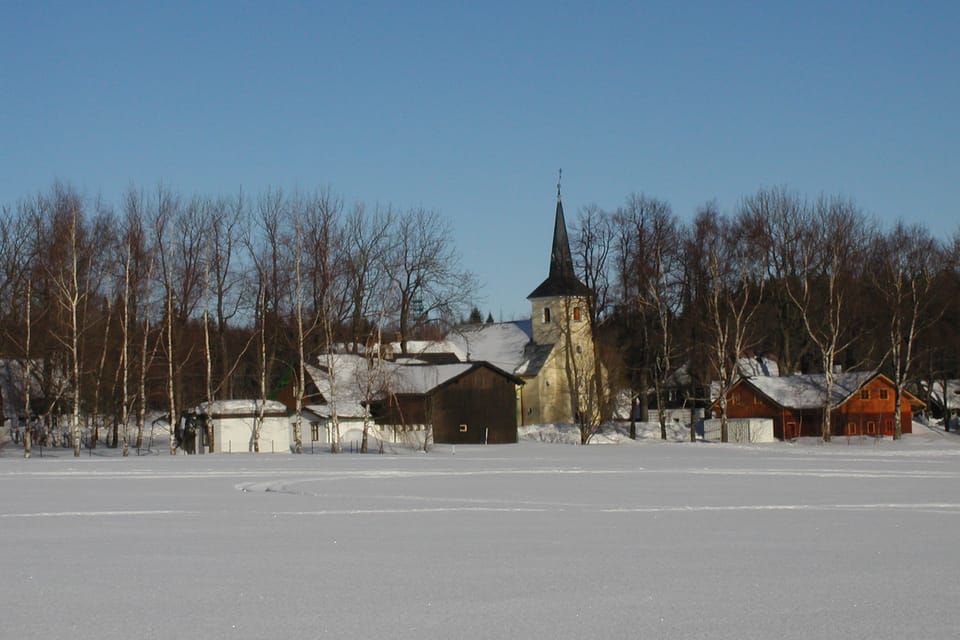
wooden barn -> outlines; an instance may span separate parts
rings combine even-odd
[[[775,437],[782,440],[806,436],[821,437],[821,420],[825,396],[825,378],[822,374],[808,375],[743,377],[734,384],[727,396],[727,414],[729,418],[772,418]],[[883,374],[868,372],[850,372],[836,375],[832,391],[831,434],[837,436],[860,435],[893,435],[895,407],[895,384]],[[924,407],[924,403],[908,392],[904,392],[901,414],[902,433],[911,434],[913,412]],[[715,400],[709,410],[714,417],[719,416],[719,403]]]
[[[452,444],[500,444],[517,442],[517,392],[523,380],[486,362],[433,365],[409,365],[396,368],[393,372],[389,393],[372,403],[373,416],[378,423],[401,429],[429,425],[432,429],[434,442]]]

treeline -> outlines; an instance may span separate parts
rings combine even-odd
[[[636,194],[614,212],[588,206],[580,212],[574,243],[577,265],[587,284],[597,293],[594,315],[606,362],[620,362],[614,374],[623,388],[630,389],[645,414],[650,388],[662,409],[679,386],[692,405],[705,406],[711,380],[726,388],[737,378],[737,358],[765,353],[778,361],[780,373],[826,373],[828,386],[835,370],[880,369],[902,388],[915,381],[957,377],[960,367],[960,273],[957,260],[960,237],[936,238],[923,226],[898,223],[886,229],[847,199],[823,196],[810,200],[785,188],[771,188],[744,198],[732,213],[721,213],[713,203],[703,206],[687,224],[663,200]]]
[[[461,319],[479,292],[476,276],[463,268],[453,243],[450,223],[436,211],[347,204],[330,190],[289,194],[272,189],[255,196],[185,197],[164,186],[152,190],[130,189],[118,205],[84,197],[70,186],[56,183],[47,191],[4,207],[0,216],[0,351],[13,386],[33,387],[17,401],[20,415],[34,417],[36,428],[26,430],[25,453],[29,456],[31,432],[44,440],[69,441],[79,455],[82,430],[91,433],[90,446],[96,446],[105,428],[110,446],[141,445],[147,413],[159,410],[172,417],[204,400],[270,397],[280,384],[292,384],[303,401],[303,361],[313,362],[334,343],[362,345],[384,338],[405,341]]]

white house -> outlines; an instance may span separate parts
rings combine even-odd
[[[261,400],[229,400],[203,403],[190,412],[199,419],[207,421],[212,431],[212,451],[220,453],[254,452],[254,433],[259,423],[259,452],[264,453],[289,453],[291,444],[291,430],[289,412],[283,403],[275,401],[266,401],[262,406],[262,424],[260,420]]]

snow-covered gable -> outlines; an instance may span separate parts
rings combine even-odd
[[[751,376],[746,378],[747,382],[780,406],[795,409],[815,409],[823,407],[825,396],[825,376],[821,374],[797,374],[789,376]],[[831,406],[839,405],[876,374],[872,372],[849,372],[835,375],[831,393]]]
[[[779,365],[777,361],[762,354],[757,356],[745,357],[739,358],[737,362],[737,370],[739,374],[747,377],[760,376],[779,376]]]
[[[384,374],[378,375],[376,371],[371,371],[369,362],[365,357],[352,354],[332,354],[333,373],[331,389],[331,378],[328,368],[328,356],[324,355],[319,358],[322,368],[307,365],[306,369],[326,404],[311,405],[313,412],[329,418],[331,402],[335,402],[338,416],[348,418],[362,418],[365,414],[364,404],[368,387],[373,393],[378,394],[383,384],[381,379]]]
[[[525,348],[531,340],[532,330],[530,320],[465,326],[456,328],[447,337],[447,342],[454,344],[460,352],[465,354],[464,361],[486,361],[507,372],[518,372],[519,367],[528,359],[525,355]]]

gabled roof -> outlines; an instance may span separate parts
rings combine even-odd
[[[523,321],[469,325],[456,328],[447,336],[447,342],[453,343],[461,352],[466,353],[466,361],[486,361],[507,372],[515,372],[524,361],[524,350],[531,339],[532,329],[530,320]]]
[[[379,394],[384,385],[383,381],[388,374],[386,370],[392,363],[382,362],[383,367],[379,373],[371,370],[367,357],[351,354],[332,354],[333,369],[332,384],[328,369],[328,355],[319,356],[320,367],[306,366],[306,371],[313,381],[325,404],[310,403],[328,407],[335,400],[338,417],[363,417],[365,413],[364,405],[366,389],[369,385],[374,394]],[[327,409],[325,417],[330,415]]]
[[[562,296],[575,296],[588,297],[592,295],[591,290],[576,277],[566,228],[561,198],[558,192],[554,231],[548,278],[541,283],[532,293],[528,295],[528,299]]]
[[[791,409],[821,409],[824,405],[826,386],[826,377],[822,374],[797,374],[789,376],[753,376],[741,378],[741,382],[751,386],[778,406]],[[879,378],[892,388],[893,384],[886,376],[877,372],[846,372],[834,375],[834,380],[831,390],[830,406],[835,407],[842,405],[862,387],[875,378]],[[913,405],[924,404],[905,391],[904,398]]]

